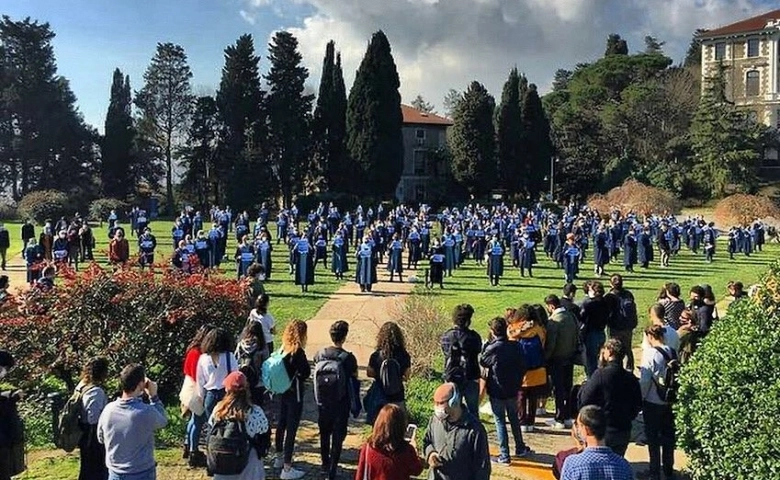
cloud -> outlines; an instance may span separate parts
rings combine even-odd
[[[247,10],[241,9],[239,12],[240,15],[245,21],[251,25],[255,25],[256,21],[256,18],[254,14],[248,12]]]
[[[548,89],[557,68],[573,68],[577,63],[591,61],[603,55],[607,35],[616,32],[628,40],[631,51],[642,50],[644,35],[652,35],[666,42],[665,49],[676,61],[681,61],[695,30],[729,23],[770,9],[765,0],[488,0],[293,0],[295,9],[305,4],[309,12],[298,25],[289,25],[288,29],[299,39],[301,51],[310,73],[310,83],[317,85],[326,42],[333,38],[342,54],[347,87],[351,84],[371,34],[378,29],[384,30],[390,40],[402,83],[401,91],[404,101],[410,102],[419,92],[429,101],[440,106],[444,95],[450,88],[463,89],[473,80],[481,81],[497,98],[510,68],[516,66],[544,91]],[[249,9],[266,7],[273,0],[247,0]],[[285,9],[277,1],[275,7]]]

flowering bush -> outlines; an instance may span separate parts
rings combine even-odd
[[[714,212],[714,216],[720,227],[725,228],[736,225],[747,225],[757,219],[780,218],[780,208],[768,197],[760,195],[736,194],[725,198],[717,203]]]
[[[73,388],[81,367],[91,356],[102,355],[109,358],[115,373],[126,364],[136,362],[147,366],[152,377],[159,382],[162,394],[169,395],[176,392],[181,381],[183,355],[188,342],[202,323],[212,323],[238,334],[246,316],[245,285],[219,276],[209,276],[198,273],[186,277],[171,271],[156,275],[147,271],[123,270],[113,273],[94,264],[81,273],[65,271],[62,282],[49,294],[33,288],[18,298],[16,307],[0,310],[0,330],[5,338],[3,347],[13,353],[20,363],[14,373],[18,383],[34,389],[48,375],[54,375]]]
[[[589,198],[588,205],[593,209],[597,210],[601,215],[608,216],[611,209],[616,208],[624,212],[632,211],[642,215],[667,212],[672,214],[679,213],[681,206],[680,202],[670,193],[662,189],[648,186],[630,178],[620,186],[612,189],[605,195],[597,194]]]
[[[55,220],[62,216],[73,215],[74,211],[69,211],[70,208],[68,196],[63,192],[54,190],[42,190],[32,192],[24,196],[18,204],[17,208],[17,212],[20,218],[25,220],[31,219],[42,225],[46,219],[50,219]]]

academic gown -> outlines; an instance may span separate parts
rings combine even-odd
[[[432,284],[440,284],[443,282],[444,270],[444,256],[443,249],[440,247],[432,250],[429,256],[429,282]]]
[[[575,245],[566,244],[563,249],[563,265],[567,280],[567,282],[572,282],[576,277],[579,272],[579,264],[582,253],[580,249]]]
[[[269,241],[265,240],[257,243],[256,248],[257,262],[264,267],[266,281],[271,279],[272,265],[272,245]]]
[[[235,258],[237,262],[237,274],[238,278],[245,276],[250,265],[254,262],[255,258],[255,253],[254,248],[250,245],[240,245],[236,251]]]
[[[331,271],[335,274],[340,274],[349,271],[347,253],[346,243],[343,238],[337,238],[332,241]]]
[[[504,249],[498,242],[494,242],[488,246],[488,259],[487,272],[489,277],[494,278],[499,278],[503,276],[504,266],[503,258],[504,254]]]
[[[306,239],[298,240],[298,245],[294,248],[295,270],[295,285],[314,285],[314,271],[312,251],[310,244]]]
[[[634,235],[626,235],[623,242],[624,255],[623,262],[624,267],[633,267],[637,262],[637,241]]]
[[[644,232],[639,235],[638,240],[638,259],[640,264],[647,264],[651,263],[654,259],[654,255],[652,243],[649,233]]]
[[[596,235],[594,242],[594,264],[601,267],[609,263],[609,257],[608,238],[606,232],[601,232]]]
[[[210,240],[206,237],[202,238],[196,238],[194,243],[196,255],[200,264],[204,268],[210,268],[213,266],[211,244]]]
[[[389,246],[389,250],[388,263],[387,268],[389,272],[394,273],[403,274],[403,243],[399,240],[393,240]]]
[[[529,238],[530,239],[523,239],[521,238],[519,242],[519,267],[525,269],[531,269],[535,263],[535,257],[534,250],[535,242]]]
[[[377,277],[376,264],[374,256],[374,251],[371,245],[363,243],[358,247],[356,254],[357,261],[355,282],[362,286],[365,286],[377,283]]]

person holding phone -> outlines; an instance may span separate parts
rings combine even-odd
[[[373,427],[372,433],[365,445],[361,448],[355,476],[355,480],[408,480],[421,474],[423,470],[423,464],[417,453],[413,442],[416,431],[416,425],[408,425],[408,418],[405,410],[395,404],[387,404],[379,412]]]

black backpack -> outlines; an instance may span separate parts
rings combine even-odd
[[[224,419],[217,422],[209,431],[206,443],[206,451],[207,471],[210,476],[217,475],[236,475],[241,474],[248,464],[251,451],[251,446],[245,423],[234,419]]]
[[[445,363],[444,372],[444,378],[445,382],[450,382],[460,386],[464,385],[467,379],[467,361],[461,340],[459,339],[451,344],[449,354]]]
[[[392,396],[401,395],[403,392],[403,385],[400,364],[395,358],[389,358],[382,361],[380,368],[379,378],[382,390],[386,396]]]
[[[239,346],[238,370],[246,376],[248,384],[251,388],[257,386],[260,379],[262,369],[263,357],[263,351],[259,346],[250,352],[246,351],[242,346]]]
[[[348,357],[348,353],[344,351],[335,356],[325,356],[315,364],[313,379],[314,395],[317,406],[329,406],[337,404],[345,400],[348,394],[348,379],[344,366],[344,362]]]
[[[617,311],[612,313],[614,314],[613,325],[616,330],[630,330],[636,328],[638,324],[637,306],[633,297],[630,293],[623,291],[617,291],[612,294],[615,296],[617,305]]]
[[[677,401],[679,386],[679,376],[681,364],[673,349],[670,355],[667,351],[660,347],[654,347],[663,357],[666,364],[666,368],[662,379],[654,379],[660,399],[670,404]]]

